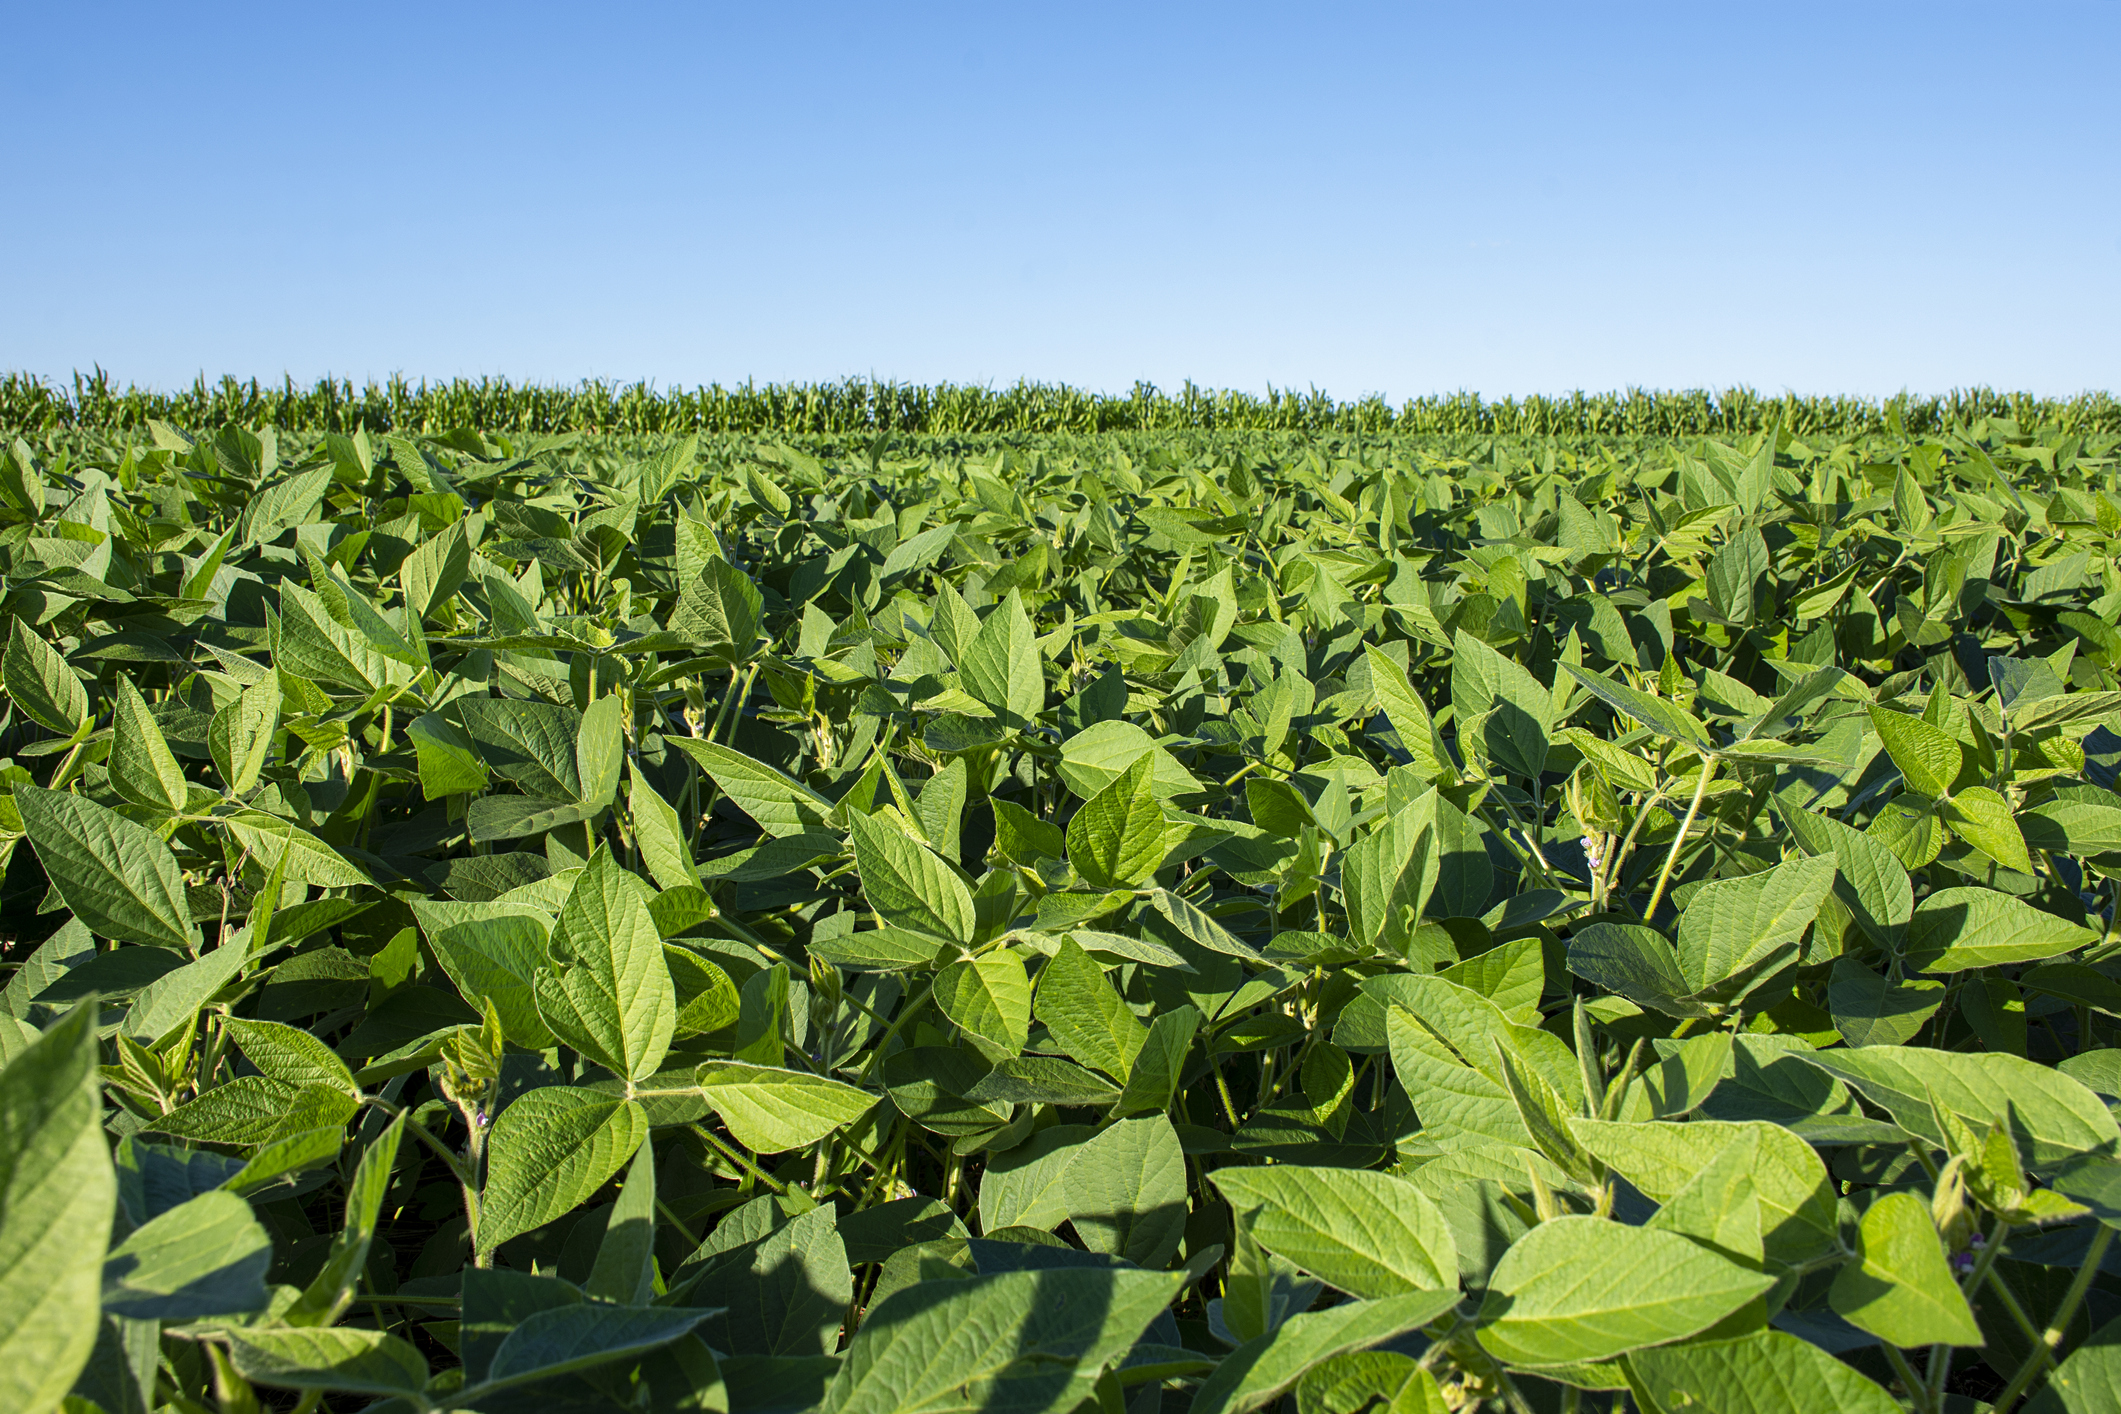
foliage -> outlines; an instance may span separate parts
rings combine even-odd
[[[1200,388],[1189,381],[1172,393],[1141,382],[1122,395],[1023,381],[1008,387],[906,384],[856,377],[833,383],[655,388],[590,381],[574,386],[515,385],[501,379],[367,383],[325,378],[304,389],[286,377],[278,386],[228,377],[172,392],[118,385],[100,368],[60,386],[26,373],[0,374],[0,430],[34,432],[62,427],[103,432],[144,432],[154,420],[194,429],[271,425],[281,431],[435,434],[467,429],[479,433],[788,436],[1075,434],[1178,430],[1471,436],[1658,437],[1757,434],[1773,427],[1828,440],[1878,434],[1942,434],[1979,419],[2002,416],[2032,427],[2049,422],[2070,432],[2121,432],[2121,408],[2107,392],[2056,399],[1973,387],[1938,396],[1897,395],[1881,401],[1845,396],[1763,395],[1747,387],[1486,399],[1469,392],[1414,397],[1397,406],[1377,394],[1343,401],[1318,390],[1269,389],[1265,395]]]
[[[2114,434],[1989,417],[1941,433],[1592,444],[1158,436],[1006,446],[590,442],[499,434],[282,436],[271,427],[14,441],[0,470],[8,639],[0,655],[0,922],[12,940],[0,1015],[0,1372],[13,1410],[607,1409],[764,1411],[1393,1409],[1910,1410],[2106,1407],[2121,1343],[2108,1243],[2120,1218],[2121,570]]]

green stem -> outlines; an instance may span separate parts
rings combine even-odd
[[[1716,757],[1703,758],[1699,780],[1687,812],[1668,852],[1649,903],[1642,915],[1646,923],[1651,921],[1661,900],[1682,848],[1698,815],[1699,808],[1716,769]]]
[[[1929,1399],[1927,1385],[1899,1349],[1888,1343],[1881,1347],[1888,1361],[1901,1381],[1920,1414],[1934,1414],[1934,1407]]]
[[[2115,1230],[2101,1222],[2097,1227],[2086,1255],[2065,1297],[2036,1341],[2032,1350],[1994,1406],[1995,1414],[2007,1414],[2041,1371],[2052,1359],[2100,1267]]]
[[[1554,883],[1552,870],[1545,858],[1536,836],[1537,832],[1523,821],[1515,807],[1504,793],[1498,789],[1495,794],[1521,835],[1539,869],[1542,883],[1550,886]],[[1535,795],[1532,802],[1536,810],[1539,804]],[[1539,783],[1535,780],[1531,783],[1536,791]]]
[[[907,1022],[926,1004],[933,992],[932,980],[912,997],[901,1009],[886,1031],[874,1045],[869,1062],[865,1065],[862,1078],[864,1082],[872,1078],[891,1042]]]
[[[742,1152],[726,1143],[703,1125],[695,1124],[691,1128],[726,1158],[738,1165],[778,1195],[786,1196],[788,1190],[786,1185],[779,1182],[759,1168],[753,1160]]]

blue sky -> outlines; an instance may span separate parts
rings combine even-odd
[[[902,380],[1321,387],[1342,396],[1727,385],[1873,395],[1981,383],[2053,393],[2121,386],[2120,5],[2098,4],[1216,4],[52,5],[0,0],[9,58],[0,88],[0,367],[58,376],[99,363],[120,379],[167,386],[204,374],[652,379],[660,384],[878,376]]]

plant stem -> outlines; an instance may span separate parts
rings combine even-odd
[[[691,1127],[722,1155],[738,1165],[778,1195],[786,1196],[788,1187],[764,1172],[744,1153],[726,1143],[703,1125],[695,1124]]]
[[[1919,1414],[1935,1414],[1934,1407],[1929,1398],[1927,1385],[1899,1349],[1888,1343],[1881,1347],[1888,1361],[1906,1389]]]
[[[1994,1405],[1995,1414],[2007,1414],[2053,1356],[2098,1271],[2115,1231],[2102,1222],[2097,1227],[2086,1255],[2070,1287],[2025,1361]]]
[[[1681,850],[1689,834],[1716,768],[1716,757],[1704,758],[1697,786],[1684,819],[1667,854],[1649,903],[1642,915],[1646,923],[1651,921],[1661,900]]]

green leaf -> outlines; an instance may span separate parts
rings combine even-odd
[[[224,1028],[246,1058],[261,1074],[299,1087],[317,1084],[335,1086],[358,1098],[361,1091],[345,1061],[311,1033],[279,1023],[230,1016],[223,1021]]]
[[[951,1021],[970,1036],[984,1042],[998,1054],[1015,1056],[1027,1045],[1032,1015],[1032,988],[1023,961],[1010,951],[993,951],[948,965],[935,975],[935,997],[938,1006]]]
[[[1001,1272],[959,1280],[924,1282],[896,1292],[873,1307],[850,1343],[820,1407],[821,1414],[922,1414],[974,1408],[1033,1411],[1064,1410],[1091,1394],[1095,1374],[1131,1348],[1149,1323],[1180,1292],[1185,1276],[1114,1269],[1062,1269]]]
[[[1075,1060],[1125,1083],[1147,1038],[1147,1031],[1109,984],[1102,969],[1073,939],[1064,938],[1040,974],[1034,1012],[1061,1050]]]
[[[249,1380],[264,1385],[307,1390],[338,1391],[381,1397],[419,1395],[431,1374],[426,1360],[410,1342],[385,1332],[352,1328],[311,1328],[303,1329],[245,1329],[230,1334],[235,1370]]]
[[[226,817],[222,822],[234,841],[258,859],[279,868],[284,854],[284,881],[326,888],[345,888],[374,883],[367,872],[320,837],[290,821],[257,811]]]
[[[546,1379],[642,1355],[675,1342],[714,1311],[710,1308],[623,1308],[569,1305],[534,1312],[507,1335],[493,1354],[482,1389],[489,1391]]]
[[[488,1254],[515,1236],[534,1230],[576,1208],[616,1174],[647,1136],[648,1121],[639,1104],[578,1089],[552,1086],[536,1089],[510,1102],[494,1123],[489,1139],[488,1170],[481,1194],[477,1242],[479,1253]]]
[[[606,808],[615,800],[625,753],[623,730],[624,709],[620,699],[614,695],[597,699],[583,712],[576,743],[576,771],[579,782],[579,803],[591,813]]]
[[[1188,1004],[1156,1016],[1130,1066],[1124,1090],[1115,1106],[1115,1113],[1122,1116],[1147,1111],[1165,1112],[1173,1102],[1183,1077],[1186,1060],[1202,1017],[1198,1009]]]
[[[574,884],[561,910],[550,941],[552,967],[539,970],[531,979],[539,1016],[557,1037],[622,1078],[637,1081],[655,1073],[669,1049],[677,1016],[675,989],[663,955],[661,936],[648,909],[641,883],[621,866],[608,846],[600,846]]]
[[[1161,807],[1153,788],[1154,753],[1145,753],[1119,776],[1089,799],[1072,817],[1065,833],[1069,861],[1081,877],[1098,889],[1135,888],[1149,881],[1161,866],[1165,855],[1165,826]]]
[[[546,964],[550,930],[540,913],[525,905],[484,904],[492,915],[452,923],[435,907],[418,901],[413,905],[427,942],[446,974],[468,1001],[491,1000],[500,1018],[506,1040],[530,1050],[542,1050],[553,1043],[553,1036],[539,1012],[533,981]]]
[[[256,1219],[248,1202],[228,1192],[211,1190],[151,1219],[110,1252],[102,1267],[102,1306],[105,1311],[131,1319],[181,1321],[256,1311],[265,1307],[268,1297],[264,1279],[272,1260],[272,1240]]]
[[[1357,1170],[1277,1165],[1263,1168],[1223,1168],[1212,1175],[1215,1185],[1238,1213],[1252,1212],[1252,1235],[1262,1245],[1338,1289],[1363,1299],[1455,1288],[1458,1276],[1456,1245],[1449,1227],[1433,1202],[1417,1188],[1390,1175]]]
[[[1373,1408],[1381,1414],[1448,1414],[1449,1407],[1434,1375],[1408,1354],[1372,1351],[1343,1354],[1314,1367],[1299,1383],[1296,1390],[1298,1414],[1360,1414]]]
[[[1146,1268],[1162,1268],[1178,1250],[1187,1218],[1187,1173],[1184,1154],[1170,1121],[1162,1114],[1119,1120],[1079,1147],[1065,1171],[1063,1184],[1070,1217],[1083,1244],[1092,1251],[1124,1258]]]
[[[1074,793],[1086,800],[1097,795],[1146,753],[1153,758],[1152,785],[1159,799],[1200,790],[1202,784],[1144,729],[1132,722],[1114,719],[1096,722],[1066,740],[1056,769]]]
[[[145,828],[84,797],[23,784],[15,788],[13,798],[28,837],[54,887],[73,913],[97,935],[126,941],[186,949],[193,936],[181,873],[169,846]]]
[[[743,1267],[716,1269],[707,1289],[729,1308],[724,1324],[729,1347],[740,1352],[770,1355],[830,1355],[855,1294],[846,1246],[835,1226],[835,1209],[827,1203],[781,1225],[756,1243]]]
[[[2041,1394],[2025,1407],[2032,1414],[2103,1414],[2121,1406],[2121,1318],[2104,1324],[2080,1345],[2051,1373]]]
[[[18,616],[12,623],[8,645],[0,659],[0,682],[10,699],[38,724],[65,737],[73,737],[89,717],[89,699],[84,686],[64,659]]]
[[[188,783],[144,698],[127,677],[117,679],[113,702],[113,739],[107,764],[113,789],[131,803],[169,812],[182,811],[188,800]]]
[[[2100,935],[1996,890],[1973,887],[1943,889],[1928,896],[1916,910],[1907,934],[1908,967],[1928,973],[1947,973],[1979,967],[2038,961],[2097,943]]]
[[[756,1153],[776,1153],[807,1146],[868,1113],[880,1097],[839,1081],[810,1073],[739,1061],[710,1060],[699,1066],[695,1077],[706,1099],[739,1142]]]
[[[1458,772],[1436,730],[1429,709],[1409,682],[1405,670],[1373,645],[1364,648],[1372,686],[1380,705],[1405,750],[1413,757],[1413,768],[1423,779],[1433,781],[1456,781]]]
[[[979,1212],[982,1231],[991,1232],[1008,1227],[1022,1227],[1048,1232],[1069,1218],[1063,1177],[1080,1147],[1095,1132],[1090,1126],[1062,1124],[1037,1131],[1022,1145],[990,1157],[979,1187]]]
[[[1324,1310],[1291,1316],[1273,1331],[1245,1343],[1225,1357],[1194,1395],[1191,1414],[1247,1414],[1281,1398],[1313,1369],[1338,1356],[1378,1344],[1425,1325],[1451,1309],[1459,1299],[1454,1289],[1410,1294],[1371,1301],[1350,1301]]]
[[[1712,740],[1704,725],[1678,705],[1570,664],[1558,665],[1607,706],[1642,724],[1660,736],[1679,742],[1702,754],[1714,750]]]
[[[1898,1125],[1941,1149],[1952,1147],[1940,1131],[1930,1101],[1931,1095],[1978,1134],[2000,1124],[2015,1138],[2030,1167],[2045,1169],[2084,1153],[2121,1151],[2121,1132],[2112,1113],[2092,1090],[2054,1069],[2009,1054],[1953,1052],[1906,1046],[1877,1046],[1859,1050],[1799,1051],[1793,1057],[1849,1084],[1866,1099],[1888,1111]]]
[[[1895,984],[1852,957],[1836,958],[1829,975],[1828,1004],[1835,1027],[1850,1047],[1903,1045],[1918,1034],[1943,1001],[1945,984],[1932,980],[1915,979]]]
[[[1644,1224],[1646,1228],[1686,1236],[1752,1269],[1765,1261],[1762,1206],[1754,1176],[1758,1161],[1758,1138],[1753,1133],[1741,1133],[1721,1150]]]
[[[1962,766],[1962,747],[1956,739],[1920,718],[1873,705],[1868,708],[1869,718],[1910,790],[1935,799],[1949,794]]]
[[[578,751],[581,717],[570,709],[552,703],[463,696],[449,705],[489,768],[530,795],[550,800],[577,802],[584,797]]]
[[[1483,758],[1512,775],[1536,780],[1543,771],[1554,714],[1552,694],[1519,665],[1461,628],[1454,636],[1451,692],[1462,743],[1468,743]]]
[[[636,1152],[618,1196],[611,1209],[585,1291],[590,1297],[628,1306],[646,1306],[655,1294],[654,1238],[657,1213],[656,1180],[653,1147],[644,1143]]]
[[[1768,1260],[1796,1265],[1834,1251],[1838,1240],[1837,1191],[1815,1149],[1782,1126],[1765,1122],[1732,1122],[1698,1119],[1686,1123],[1601,1121],[1571,1118],[1570,1131],[1591,1153],[1657,1203],[1669,1203],[1731,1144],[1746,1138],[1753,1144],[1750,1174],[1761,1210],[1762,1239]]]
[[[244,690],[236,700],[216,712],[209,730],[209,749],[229,793],[246,795],[255,785],[271,754],[281,706],[281,684],[275,671]],[[479,773],[479,788],[486,784],[483,768]]]
[[[1697,1410],[1704,1414],[1807,1414],[1831,1410],[1839,1414],[1900,1414],[1902,1406],[1883,1388],[1819,1346],[1778,1330],[1762,1330],[1736,1339],[1690,1342],[1636,1351],[1625,1358],[1635,1380],[1662,1408]]]
[[[2024,836],[2006,800],[1991,788],[1975,786],[1964,789],[1948,799],[1939,802],[1939,814],[1955,834],[2006,868],[2030,874],[2033,867]]]
[[[100,1275],[116,1202],[116,1179],[103,1129],[97,1046],[97,1008],[91,1003],[74,1008],[0,1069],[0,1269],[8,1278],[0,1288],[0,1408],[48,1410],[72,1387],[97,1342]]]
[[[1908,870],[1883,842],[1825,815],[1794,809],[1781,812],[1787,827],[1809,855],[1833,857],[1836,868],[1834,893],[1848,908],[1865,935],[1882,947],[1897,951],[1915,907]]]
[[[1708,1017],[1707,1005],[1693,998],[1694,988],[1681,972],[1677,953],[1659,931],[1640,925],[1599,921],[1576,929],[1568,941],[1567,964],[1570,972],[1600,988],[1677,1018]]]
[[[1758,528],[1750,527],[1735,535],[1709,559],[1705,581],[1708,598],[1716,614],[1731,623],[1746,627],[1762,621],[1774,614],[1774,564],[1764,537]]]
[[[465,521],[458,519],[415,547],[399,567],[399,576],[408,608],[415,618],[423,618],[433,611],[435,605],[453,595],[464,583],[469,573],[471,552]]]
[[[780,772],[725,746],[696,738],[672,736],[665,739],[688,754],[725,794],[769,835],[780,837],[825,832],[834,804]]]
[[[642,776],[636,763],[629,775],[628,803],[641,860],[660,888],[667,890],[696,885],[700,882],[693,868],[687,833],[677,813]]]
[[[697,576],[685,583],[667,626],[705,646],[716,662],[731,666],[748,661],[757,645],[763,618],[763,596],[758,588],[744,572],[717,555],[706,560]]]
[[[1828,1292],[1833,1310],[1859,1328],[1903,1349],[1931,1344],[1982,1345],[1984,1339],[1967,1302],[1952,1274],[1927,1201],[1919,1195],[1899,1190],[1879,1197],[1861,1218],[1859,1259],[1842,1267]]]
[[[1681,1339],[1710,1327],[1769,1289],[1774,1279],[1747,1269],[1686,1238],[1593,1217],[1562,1216],[1537,1225],[1506,1252],[1494,1270],[1481,1311],[1480,1343],[1493,1355],[1512,1364],[1534,1367],[1600,1361],[1637,1349]]]
[[[853,811],[847,821],[866,902],[886,923],[942,941],[966,945],[973,940],[976,919],[972,896],[961,879],[928,848],[883,819]]]
[[[237,977],[250,955],[250,936],[247,928],[225,936],[220,946],[164,974],[137,993],[122,1028],[127,1035],[152,1045],[190,1021],[209,1000]]]
[[[423,796],[430,801],[439,801],[453,794],[481,792],[489,785],[489,775],[469,736],[441,712],[429,712],[407,724],[406,735],[414,743]]]
[[[1833,884],[1838,864],[1832,855],[1788,861],[1761,872],[1706,884],[1694,895],[1680,916],[1677,951],[1681,973],[1697,995],[1715,989],[1717,1000],[1735,1000],[1744,988],[1724,985],[1751,976],[1757,984],[1757,970],[1781,955],[1794,962],[1796,949]]]
[[[965,691],[1009,721],[1029,722],[1044,708],[1046,685],[1036,635],[1018,592],[1012,588],[1003,602],[991,611],[957,662]]]
[[[330,1326],[350,1304],[365,1267],[402,1142],[405,1120],[401,1113],[364,1151],[348,1189],[343,1227],[335,1236],[323,1265],[300,1296],[281,1316],[290,1325]]]

